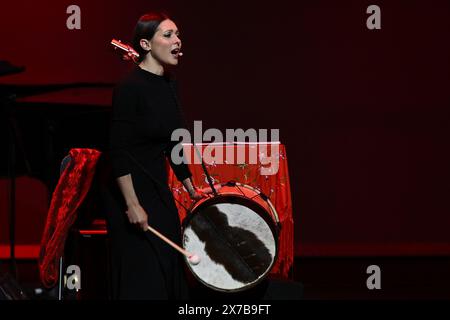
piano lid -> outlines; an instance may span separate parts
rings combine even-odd
[[[2,60],[0,60],[0,77],[19,73],[23,72],[25,69],[25,67],[20,67],[12,65],[10,62]]]
[[[110,86],[106,87],[85,87],[67,88],[59,90],[25,97],[16,99],[21,106],[43,105],[59,107],[64,106],[89,107],[98,107],[102,109],[107,109],[111,108],[113,87]]]

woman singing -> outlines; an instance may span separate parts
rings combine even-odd
[[[113,95],[113,114],[110,140],[113,174],[116,184],[107,201],[108,218],[107,218],[112,250],[113,299],[188,299],[188,289],[185,279],[182,256],[170,246],[154,235],[147,231],[147,225],[151,226],[176,243],[181,244],[181,234],[179,217],[172,194],[167,184],[167,176],[165,164],[167,157],[177,178],[182,182],[192,199],[199,199],[204,195],[193,187],[189,167],[185,164],[176,165],[170,160],[171,150],[178,142],[171,142],[171,133],[182,125],[181,114],[177,102],[175,82],[167,76],[167,66],[177,66],[180,57],[181,41],[177,26],[167,15],[160,13],[149,13],[142,16],[138,21],[134,32],[133,47],[139,54],[139,62],[126,78],[115,87]]]

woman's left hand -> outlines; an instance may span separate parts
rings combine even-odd
[[[200,200],[200,199],[208,197],[208,195],[206,193],[199,189],[195,189],[193,192],[189,193],[190,198],[193,200]]]

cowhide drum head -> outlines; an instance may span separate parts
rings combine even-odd
[[[278,235],[274,219],[278,219],[270,202],[266,197],[261,197],[258,191],[246,185],[237,184],[233,187],[221,187],[220,194],[211,198],[201,200],[194,207],[183,223],[183,246],[188,252],[197,254],[200,258],[200,263],[196,265],[187,264],[197,279],[214,290],[230,292],[245,290],[255,285],[265,277],[273,266],[277,256],[278,246]]]

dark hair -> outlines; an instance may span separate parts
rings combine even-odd
[[[132,45],[139,55],[139,62],[143,61],[148,52],[142,48],[140,44],[140,40],[143,39],[151,40],[161,22],[167,19],[170,19],[166,13],[160,12],[150,12],[140,17],[135,27],[133,36]]]

